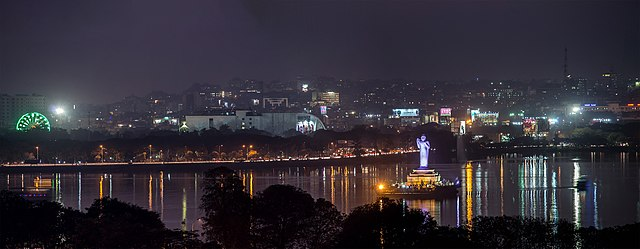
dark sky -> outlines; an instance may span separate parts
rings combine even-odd
[[[0,93],[38,93],[47,95],[53,101],[106,103],[131,94],[143,95],[152,90],[178,92],[195,82],[222,83],[236,76],[264,80],[291,80],[297,75],[322,75],[343,78],[468,79],[476,77],[498,79],[561,78],[564,46],[569,48],[569,69],[572,74],[593,77],[609,69],[632,76],[640,76],[640,1],[484,1],[318,0],[277,1],[273,0],[185,1],[150,0],[64,1],[0,0]]]

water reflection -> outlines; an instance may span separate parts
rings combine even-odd
[[[519,159],[506,155],[479,162],[433,165],[446,179],[460,178],[462,185],[457,198],[446,200],[405,200],[407,206],[428,211],[439,224],[454,226],[464,224],[473,217],[480,215],[496,216],[501,215],[514,215],[538,217],[554,221],[565,218],[579,226],[607,227],[640,221],[640,167],[637,161],[638,154],[621,153],[614,161],[599,153],[590,153],[585,157],[586,161],[563,160],[555,157]],[[201,194],[202,172],[165,170],[147,172],[142,178],[131,173],[111,172],[96,173],[82,172],[71,172],[48,174],[6,174],[6,188],[17,188],[34,187],[43,180],[50,179],[52,184],[52,200],[79,209],[89,206],[95,198],[109,196],[141,206],[159,213],[162,220],[171,228],[191,229],[202,215],[199,205]],[[302,188],[316,198],[324,198],[334,203],[341,212],[347,213],[357,206],[374,202],[377,198],[375,188],[379,182],[402,182],[414,166],[397,164],[385,165],[365,165],[315,167],[259,168],[237,170],[251,197],[271,184],[289,184]],[[573,187],[580,175],[587,175],[593,184],[585,191],[579,191]],[[138,199],[141,194],[147,198]],[[42,179],[37,182],[30,179]],[[144,188],[137,188],[141,183]]]

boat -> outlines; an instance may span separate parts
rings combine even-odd
[[[428,169],[420,167],[422,168],[414,169],[407,177],[407,181],[402,183],[385,184],[383,183],[378,185],[377,189],[377,193],[379,196],[392,198],[415,199],[446,199],[456,197],[460,186],[460,181],[458,180],[453,182],[442,179],[439,173],[432,169]]]
[[[27,200],[34,201],[51,200],[52,188],[52,179],[48,178],[42,178],[38,176],[33,179],[33,187],[9,188],[7,190]]]
[[[27,200],[34,201],[38,201],[51,200],[51,196],[52,190],[51,188],[41,188],[30,187],[26,188],[11,188],[7,190]]]

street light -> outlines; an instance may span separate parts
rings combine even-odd
[[[242,145],[243,150],[245,147],[246,149],[246,160],[248,160],[249,156],[249,150],[253,148],[253,145],[245,146],[247,145]]]
[[[39,146],[37,146],[35,147],[36,151],[36,160],[39,160]]]
[[[152,145],[147,146],[149,147],[149,160],[152,161]]]
[[[101,162],[104,163],[104,146],[102,145],[99,146],[101,150]]]
[[[218,161],[221,161],[222,156],[221,155],[221,147],[224,145],[218,145]]]
[[[57,107],[54,111],[55,111],[55,114],[59,115],[64,114],[65,110],[61,107]]]

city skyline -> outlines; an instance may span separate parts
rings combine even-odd
[[[593,78],[610,70],[628,77],[637,77],[640,73],[640,24],[636,14],[640,8],[638,1],[594,2],[575,1],[549,2],[458,1],[454,3],[438,1],[297,1],[247,1],[200,2],[176,4],[169,2],[128,2],[92,3],[68,1],[52,3],[0,2],[0,93],[36,93],[71,102],[110,103],[131,95],[143,95],[153,90],[179,92],[194,83],[211,83],[222,85],[235,77],[263,80],[294,80],[298,75],[313,76],[325,75],[343,79],[384,79],[401,78],[412,80],[530,79],[537,78],[562,79],[565,47],[568,49],[568,70],[572,75]]]
[[[0,193],[0,248],[574,248],[640,248],[640,114],[640,0],[117,0],[101,1],[69,0],[47,1],[0,0]]]

